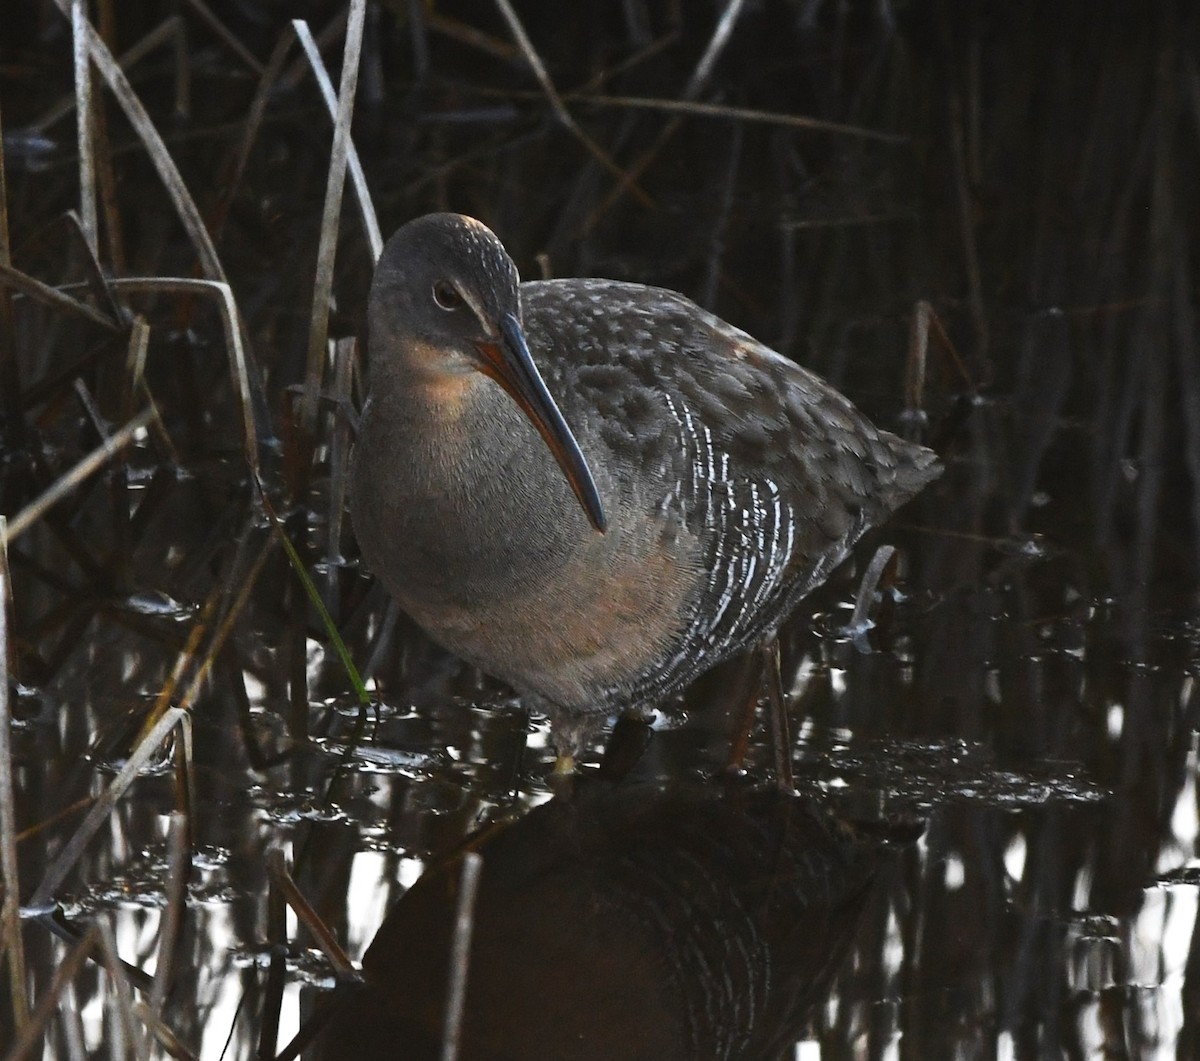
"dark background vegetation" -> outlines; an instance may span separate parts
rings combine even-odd
[[[831,379],[884,425],[902,424],[912,319],[925,301],[936,319],[921,406],[948,473],[886,536],[903,547],[906,594],[866,654],[836,633],[854,573],[839,577],[784,637],[784,660],[802,723],[797,769],[840,807],[918,808],[930,825],[866,918],[854,960],[811,1032],[832,1056],[909,1056],[1198,1056],[1200,949],[1195,927],[1200,391],[1196,272],[1200,202],[1200,18],[1189,3],[608,0],[516,3],[518,15],[576,127],[563,124],[494,2],[370,4],[352,130],[383,232],[429,209],[471,212],[497,230],[525,275],[603,275],[673,287]],[[263,70],[293,16],[309,19],[337,85],[342,5],[217,3],[211,8],[243,56],[190,3],[99,3],[88,14],[117,56],[174,16],[177,31],[128,70],[210,232],[243,323],[263,484],[360,667],[401,711],[373,737],[412,756],[329,782],[351,724],[346,678],[256,499],[220,315],[207,296],[104,288],[66,211],[80,211],[80,171],[73,100],[70,20],[50,1],[9,5],[0,34],[0,95],[10,267],[93,305],[110,327],[9,284],[0,307],[0,511],[12,518],[152,398],[159,423],[8,546],[16,830],[21,886],[26,900],[123,753],[95,749],[168,686],[194,713],[194,842],[210,852],[164,1019],[196,1050],[221,982],[245,994],[234,1048],[249,1057],[270,1007],[268,979],[253,960],[268,933],[262,851],[290,840],[303,890],[344,936],[350,861],[364,847],[384,853],[381,887],[499,806],[534,798],[545,763],[516,712],[475,709],[505,695],[432,648],[359,569],[340,505],[348,430],[333,401],[308,422],[300,412],[333,123],[294,44],[254,126],[249,120]],[[198,257],[139,137],[111,96],[97,87],[98,268],[105,277],[199,277]],[[151,955],[165,864],[163,815],[177,800],[168,778],[139,780],[55,895],[83,913],[116,910],[141,931],[135,963]],[[371,254],[347,185],[332,285],[330,338],[361,337]],[[45,996],[64,953],[36,923],[23,929],[33,1001]],[[366,352],[343,342],[319,384],[328,395],[362,399]],[[143,373],[130,353],[133,313],[150,325]],[[78,1003],[109,988],[88,968],[76,981]],[[705,63],[724,14],[731,33]],[[65,1017],[48,1034],[64,1057]],[[709,107],[657,109],[630,98]],[[205,664],[200,694],[181,697]]]

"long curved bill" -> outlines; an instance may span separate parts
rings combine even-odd
[[[513,314],[505,314],[500,321],[501,343],[477,343],[484,360],[483,369],[504,388],[538,430],[558,463],[593,526],[602,533],[606,530],[607,522],[602,503],[591,472],[574,436],[549,392],[530,354],[521,325]]]

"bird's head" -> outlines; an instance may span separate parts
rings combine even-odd
[[[590,470],[576,440],[535,365],[522,328],[518,270],[499,239],[483,223],[456,213],[429,214],[405,224],[389,239],[378,262],[370,294],[369,339],[375,393],[384,378],[396,386],[420,386],[437,395],[442,408],[453,408],[485,376],[501,386],[539,431],[596,530],[606,529],[604,510]]]

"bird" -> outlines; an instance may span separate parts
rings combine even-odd
[[[368,389],[352,457],[349,510],[362,559],[415,622],[450,652],[513,688],[527,707],[549,717],[552,743],[567,764],[616,715],[646,716],[718,663],[770,642],[789,613],[843,561],[857,540],[941,474],[933,451],[878,428],[823,379],[675,291],[610,279],[578,278],[524,281],[501,241],[484,223],[461,214],[433,212],[404,223],[387,242],[375,267],[367,304]]]

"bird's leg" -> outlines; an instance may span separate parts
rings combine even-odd
[[[760,648],[763,659],[763,671],[770,702],[770,722],[776,784],[781,791],[791,793],[795,788],[791,759],[791,744],[788,718],[782,684],[779,638],[773,637]]]
[[[740,700],[742,705],[730,734],[728,755],[725,768],[727,773],[735,774],[742,769],[748,751],[749,739],[753,727],[763,680],[763,658],[760,652],[756,651],[745,654],[743,658],[741,669],[732,699]]]
[[[528,693],[522,700],[526,707],[546,716],[550,722],[550,739],[555,752],[554,766],[548,782],[557,795],[570,788],[570,783],[576,771],[577,758],[586,748],[590,729],[587,717],[578,717],[565,712],[553,703]]]
[[[556,757],[553,771],[546,777],[546,784],[556,800],[563,801],[570,801],[574,797],[576,782],[575,759],[574,755],[560,755]]]

